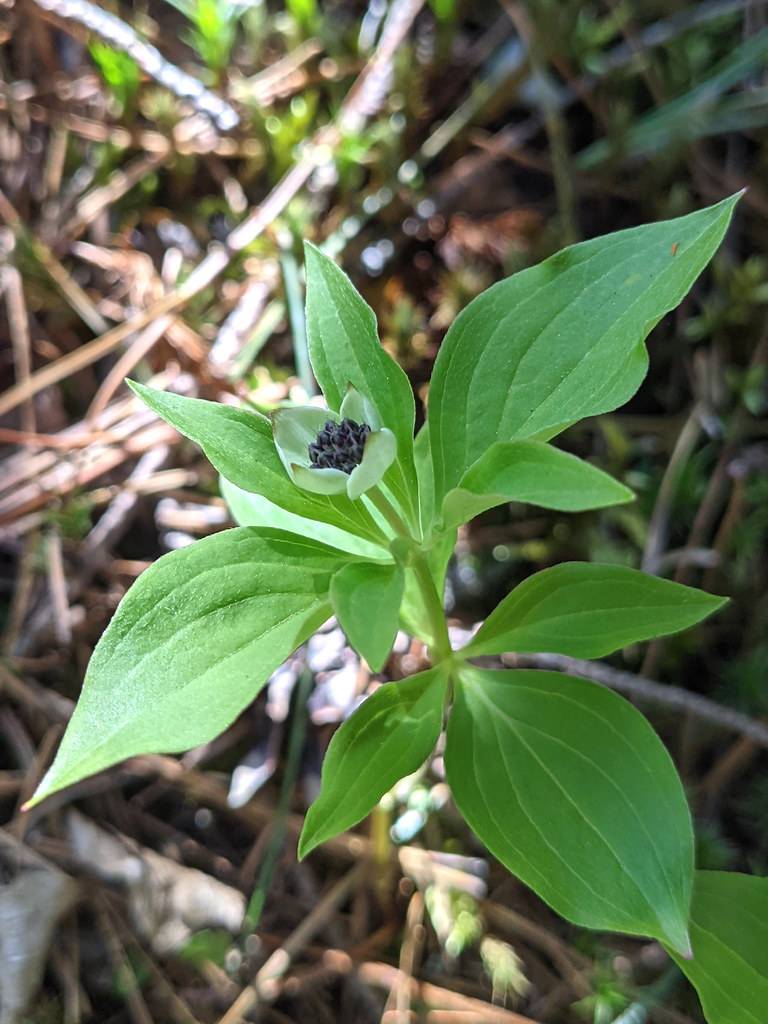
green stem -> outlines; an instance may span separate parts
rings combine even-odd
[[[408,526],[381,490],[377,485],[366,492],[366,496],[376,508],[384,517],[396,535],[412,539],[412,535]]]
[[[452,652],[442,599],[438,593],[429,565],[426,553],[423,549],[417,547],[418,542],[414,538],[405,522],[379,487],[374,487],[365,494],[392,528],[396,536],[405,538],[414,543],[413,560],[411,564],[419,586],[422,600],[430,623],[431,637],[430,652],[434,662],[437,663],[452,657]]]
[[[414,497],[409,486],[401,463],[396,463],[394,478],[390,477],[387,484],[391,492],[396,496],[407,513],[407,521],[411,524],[408,528],[409,534],[418,540],[421,536],[421,529],[419,513],[414,503]],[[388,472],[383,479],[387,480]],[[397,486],[394,487],[395,479]]]
[[[415,556],[413,567],[420,589],[423,602],[429,618],[432,635],[432,643],[429,650],[435,663],[451,658],[452,652],[446,618],[442,601],[438,593],[425,552],[421,551]]]

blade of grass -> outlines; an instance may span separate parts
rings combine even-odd
[[[306,668],[299,678],[296,688],[296,698],[294,703],[285,766],[278,804],[270,827],[271,831],[258,876],[244,917],[243,934],[253,932],[258,926],[272,882],[280,854],[283,848],[287,832],[287,818],[300,765],[307,720],[307,702],[314,680],[311,672]]]
[[[255,327],[250,337],[239,354],[235,362],[229,378],[233,381],[240,380],[248,371],[262,349],[285,317],[286,310],[285,303],[279,299],[274,299],[268,305]]]
[[[707,78],[689,91],[643,117],[629,130],[622,141],[621,152],[623,157],[637,157],[706,132],[708,121],[716,112],[725,92],[762,67],[768,57],[768,27],[754,36],[744,41],[716,66]],[[608,139],[601,139],[583,150],[576,156],[575,165],[581,170],[589,170],[602,163],[614,153],[614,143]]]
[[[306,394],[311,397],[317,393],[317,389],[309,360],[304,311],[303,289],[300,282],[298,265],[295,257],[290,249],[285,249],[281,254],[280,261],[283,277],[285,295],[291,328],[294,357],[297,373]]]

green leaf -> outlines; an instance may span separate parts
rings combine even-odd
[[[765,1024],[768,1005],[768,879],[729,872],[698,871],[695,876],[691,919],[692,959],[685,959],[671,949],[671,954],[698,992],[707,1021],[711,1024]]]
[[[509,501],[526,502],[546,508],[572,512],[594,509],[629,502],[634,496],[632,491],[589,463],[540,441],[496,442],[466,473],[458,486],[445,496],[443,507],[443,521],[445,526],[459,526],[489,508]]]
[[[224,477],[219,477],[219,488],[234,520],[239,526],[274,528],[296,534],[300,537],[318,541],[329,546],[358,555],[368,560],[389,560],[390,554],[386,547],[380,546],[332,525],[299,516],[275,505],[265,497],[243,490]]]
[[[242,489],[268,498],[270,502],[294,514],[324,522],[375,541],[380,535],[375,523],[363,506],[342,495],[333,497],[311,494],[297,487],[291,480],[281,462],[274,443],[272,425],[269,419],[261,414],[209,401],[184,397],[156,390],[129,380],[129,385],[141,400],[180,432],[200,446],[211,463],[223,476]]]
[[[374,671],[380,671],[387,659],[397,632],[404,584],[402,568],[395,564],[369,563],[358,562],[343,566],[333,577],[330,590],[331,601],[336,615],[352,646],[363,656]]]
[[[309,353],[314,373],[331,409],[338,411],[350,384],[373,403],[383,424],[393,432],[397,440],[398,469],[401,476],[398,498],[410,508],[417,489],[413,461],[414,397],[407,375],[382,347],[378,337],[375,315],[343,271],[328,257],[310,243],[305,243],[307,285],[306,314]]]
[[[321,793],[307,813],[299,844],[299,857],[303,858],[318,845],[362,820],[397,781],[417,770],[433,750],[441,729],[443,703],[447,685],[447,676],[443,668],[437,667],[398,682],[386,683],[374,692],[336,732],[330,744],[323,764]]]
[[[591,682],[545,671],[491,671],[464,666],[460,672],[448,727],[446,762],[448,779],[458,807],[468,823],[493,854],[563,916],[581,926],[653,936],[685,954],[688,950],[687,922],[693,871],[693,833],[682,786],[668,753],[643,716],[623,698]]]
[[[466,470],[495,442],[530,439],[547,440],[568,423],[615,408],[629,399],[642,381],[648,361],[643,340],[663,316],[680,302],[713,254],[726,231],[738,195],[682,218],[627,230],[569,247],[537,266],[525,270],[491,287],[470,303],[454,321],[441,346],[430,386],[429,423],[438,500],[459,483]]]
[[[83,778],[136,754],[180,751],[208,741],[225,729],[256,695],[273,670],[331,614],[328,592],[333,574],[354,556],[279,531],[240,528],[224,531],[162,557],[141,575],[125,596],[97,646],[88,667],[82,693],[55,760],[33,798],[33,803]]]
[[[350,384],[371,401],[381,417],[381,422],[396,434],[402,456],[412,447],[415,410],[413,393],[406,374],[382,347],[378,337],[375,314],[357,291],[347,276],[335,262],[310,243],[305,243],[307,286],[306,313],[310,356],[314,373],[331,409],[338,411]]]
[[[728,600],[622,566],[573,562],[561,564],[534,574],[513,590],[490,615],[476,635],[467,651],[472,656],[510,651],[556,653],[582,658],[602,657],[633,643],[683,630],[698,622],[722,606]]]

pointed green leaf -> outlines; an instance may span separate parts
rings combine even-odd
[[[472,655],[500,653],[509,651],[557,653],[582,658],[600,658],[633,643],[677,632],[693,625],[721,607],[727,599],[622,566],[574,562],[561,564],[534,574],[513,590],[494,610],[473,639],[468,652]]]
[[[410,508],[417,491],[413,458],[413,438],[415,406],[412,388],[405,372],[384,350],[379,340],[375,315],[339,266],[311,243],[305,243],[307,286],[306,313],[309,353],[314,373],[330,407],[338,411],[350,384],[373,403],[383,425],[389,428],[396,436],[398,463],[391,475],[399,477],[398,499]]]
[[[128,380],[130,387],[146,404],[181,433],[200,446],[211,463],[222,475],[242,489],[266,497],[274,504],[294,514],[328,523],[373,540],[380,534],[376,525],[362,505],[351,502],[344,494],[331,497],[311,494],[297,487],[291,480],[281,462],[274,443],[272,425],[269,419],[261,414],[205,400],[188,398],[156,390]]]
[[[447,677],[443,669],[437,667],[398,682],[386,683],[364,702],[334,735],[323,763],[321,793],[307,813],[299,844],[299,857],[303,858],[319,844],[353,826],[365,817],[397,781],[417,770],[431,753],[440,733]]]
[[[683,790],[669,755],[645,719],[632,705],[611,691],[587,681],[545,671],[493,671],[462,667],[447,731],[446,766],[450,786],[461,813],[490,851],[559,913],[580,926],[652,936],[685,953],[688,949],[687,925],[693,869],[693,833]]]
[[[389,560],[390,554],[386,547],[374,544],[356,535],[329,524],[301,517],[275,505],[266,498],[241,489],[221,475],[218,488],[230,511],[231,516],[238,526],[251,527],[264,527],[282,530],[358,555],[368,560]]]
[[[540,441],[519,441],[515,442],[497,442],[466,472],[457,488],[448,492],[443,502],[443,521],[445,526],[458,526],[494,506],[511,501],[524,502],[551,509],[574,512],[626,503],[634,498],[632,491],[589,463]]]
[[[374,671],[380,671],[385,663],[393,644],[398,627],[400,607],[403,594],[403,570],[396,564],[367,563],[357,562],[343,567],[334,576],[331,583],[330,594],[334,611],[352,646],[363,656]]]
[[[677,219],[627,230],[569,247],[539,265],[520,272],[486,290],[461,312],[444,338],[436,363],[429,394],[429,420],[437,500],[458,484],[467,469],[496,441],[550,438],[567,423],[613,409],[628,400],[642,381],[648,361],[643,341],[660,319],[678,304],[720,244],[738,197],[734,196],[714,206]]]
[[[768,1011],[768,878],[728,872],[699,871],[695,874],[691,921],[692,959],[685,959],[671,949],[671,954],[698,992],[707,1021],[711,1024],[765,1024]]]
[[[347,276],[335,262],[310,243],[305,244],[307,286],[307,323],[310,357],[315,375],[330,407],[338,412],[350,384],[373,403],[384,425],[390,428],[398,439],[400,453],[405,455],[412,446],[415,410],[413,393],[406,374],[381,346],[378,336],[375,314],[356,290]]]
[[[82,693],[53,764],[33,798],[33,802],[135,754],[183,751],[213,738],[229,725],[255,696],[272,671],[331,614],[328,592],[333,574],[355,556],[274,530],[238,528],[224,531],[162,557],[141,575],[125,596],[97,646],[88,667]]]

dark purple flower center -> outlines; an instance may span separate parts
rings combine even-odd
[[[316,439],[307,447],[312,468],[329,468],[338,469],[348,474],[362,461],[365,442],[372,429],[366,424],[360,424],[348,418],[339,423],[328,420],[318,433]]]

